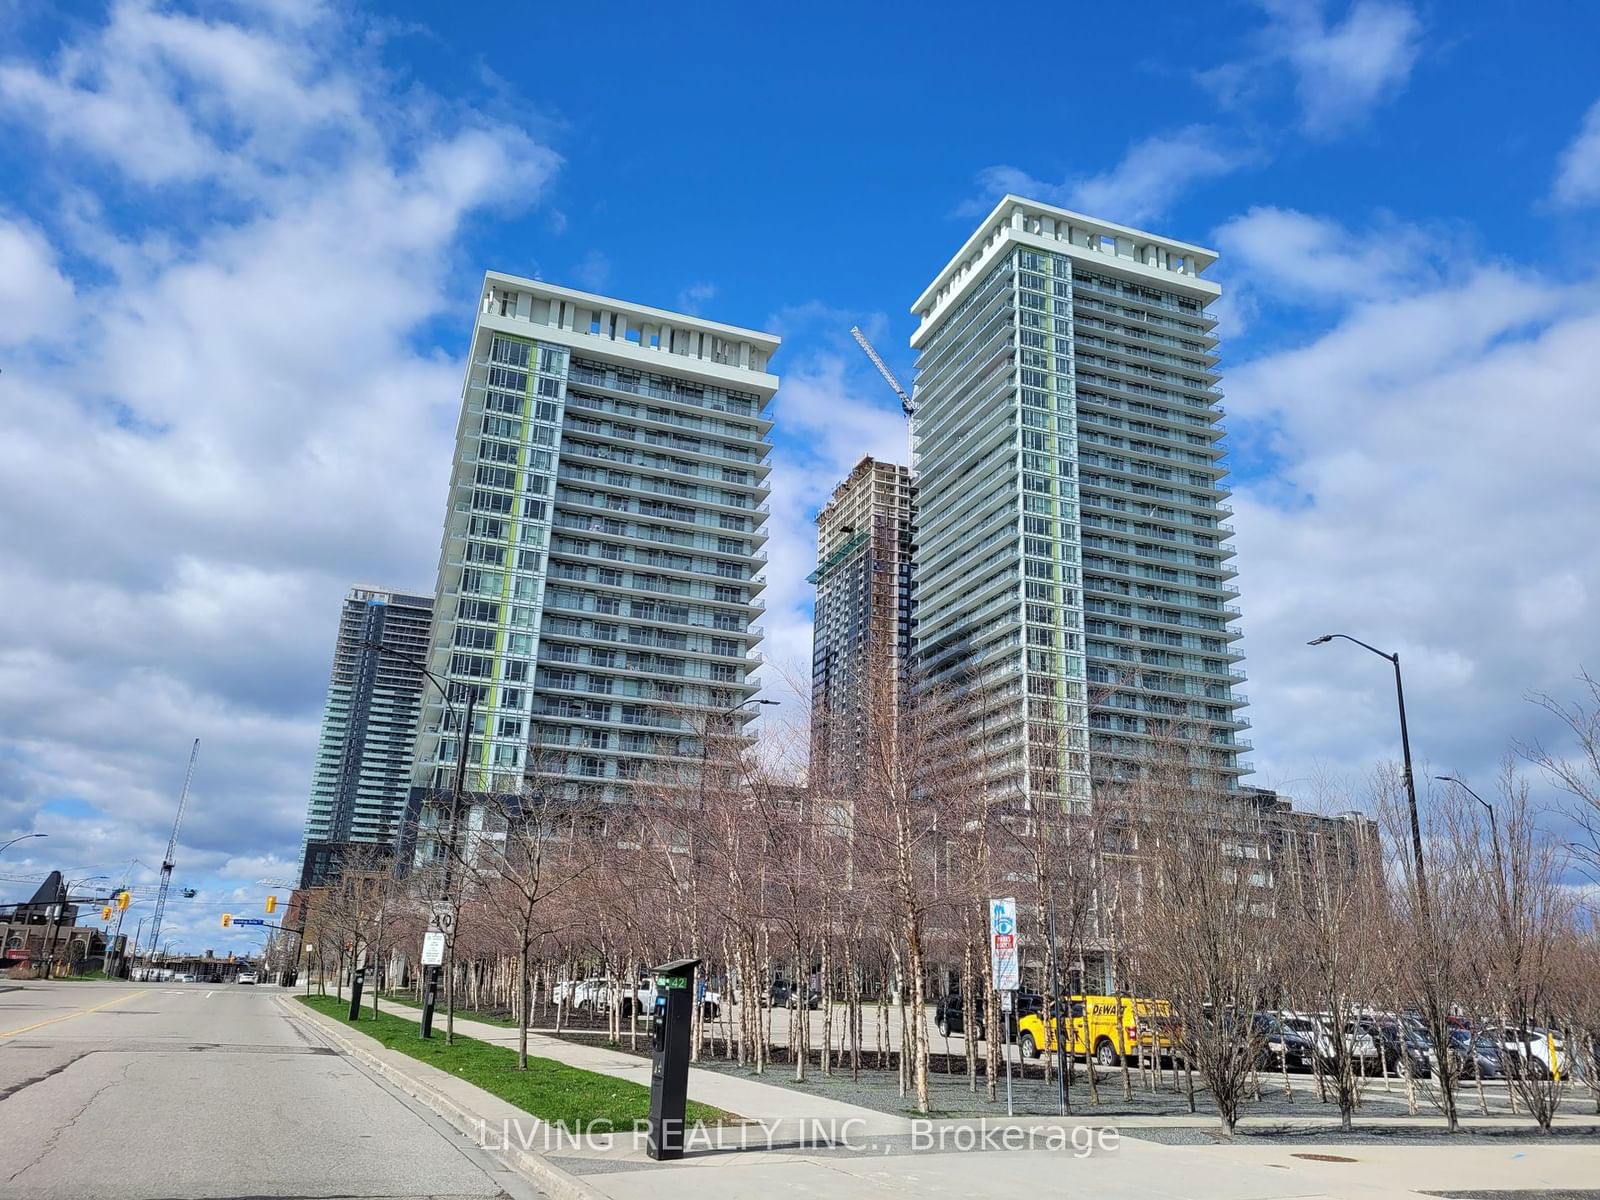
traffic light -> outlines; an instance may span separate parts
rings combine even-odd
[[[102,917],[103,921],[110,921],[113,909],[111,905],[105,905],[102,910]]]
[[[129,906],[131,899],[131,894],[125,890],[118,893],[116,900],[116,907],[120,910],[126,910]]]
[[[224,929],[230,927],[233,919],[231,913],[223,913],[221,919],[221,925]]]
[[[277,899],[275,895],[270,895],[266,898],[265,905],[265,912],[268,914],[273,914],[277,906]]]

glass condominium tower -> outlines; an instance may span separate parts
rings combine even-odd
[[[396,845],[401,839],[408,801],[414,736],[426,680],[418,665],[371,649],[378,642],[417,659],[427,650],[433,597],[376,588],[354,587],[342,602],[332,670],[323,716],[304,833],[300,887],[321,886],[338,873],[342,849],[351,844]]]
[[[1240,764],[1243,697],[1232,690],[1238,679],[1232,558],[1213,317],[1206,311],[1221,289],[1203,276],[1214,251],[1007,195],[917,300],[913,449],[920,513],[917,531],[918,625],[921,684],[957,698],[966,754],[990,791],[1082,804],[1096,788],[1135,777],[1153,754],[1183,756],[1193,781],[1232,790],[1248,768]]]
[[[467,789],[617,799],[654,780],[668,786],[694,776],[706,734],[738,737],[751,711],[737,707],[754,696],[765,551],[771,421],[763,413],[779,382],[766,368],[780,340],[767,334],[489,271],[485,278],[469,353],[440,558],[430,668],[455,693],[458,710],[471,689],[476,713],[466,750]],[[437,690],[430,688],[419,729],[412,785],[423,795],[450,788],[461,740]]]

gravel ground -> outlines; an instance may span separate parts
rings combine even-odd
[[[704,1059],[695,1065],[897,1115],[916,1116],[911,1096],[900,1095],[897,1071],[863,1070],[855,1081],[846,1069],[825,1077],[813,1065],[805,1082],[796,1083],[790,1063],[774,1063],[759,1077],[747,1068],[719,1059]],[[1191,1116],[1187,1096],[1173,1088],[1170,1070],[1156,1092],[1142,1090],[1135,1072],[1132,1101],[1123,1098],[1120,1069],[1099,1076],[1101,1104],[1093,1104],[1085,1066],[1079,1062],[1070,1087],[1071,1115],[1090,1120]],[[975,1092],[968,1087],[964,1057],[935,1056],[931,1085],[931,1115],[938,1117],[993,1117],[1005,1115],[1005,1081],[999,1077],[996,1101],[988,1101],[981,1075]],[[1244,1104],[1245,1119],[1282,1118],[1286,1123],[1337,1118],[1336,1104],[1319,1100],[1315,1076],[1291,1073],[1292,1101],[1284,1098],[1281,1076],[1262,1077],[1262,1099]],[[1428,1144],[1445,1135],[1423,1126],[1367,1127],[1353,1134],[1286,1124],[1278,1127],[1244,1126],[1240,1138],[1280,1141],[1338,1141],[1344,1144]],[[1044,1083],[1038,1064],[1031,1063],[1012,1079],[1013,1108],[1017,1116],[1052,1116],[1058,1114],[1056,1082]],[[1485,1089],[1490,1115],[1511,1118],[1516,1124],[1505,1130],[1465,1131],[1455,1136],[1455,1143],[1481,1143],[1533,1136],[1528,1118],[1509,1114],[1503,1085],[1490,1084]],[[1356,1115],[1359,1122],[1411,1116],[1402,1082],[1395,1080],[1386,1094],[1381,1081],[1368,1084],[1369,1093]],[[1124,1134],[1175,1145],[1206,1145],[1219,1139],[1205,1128],[1123,1126]],[[1468,1085],[1459,1097],[1463,1117],[1481,1116],[1475,1086]],[[1569,1115],[1591,1115],[1593,1107],[1586,1094],[1569,1096],[1562,1108]],[[1437,1111],[1420,1084],[1416,1116],[1437,1120]],[[1211,1118],[1216,1114],[1196,1080],[1196,1116]],[[1558,1130],[1558,1137],[1600,1140],[1600,1129]],[[577,1032],[572,1040],[593,1040]]]

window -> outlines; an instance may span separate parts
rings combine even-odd
[[[517,292],[500,292],[499,297],[499,315],[512,317],[516,316],[520,297]]]
[[[470,626],[457,626],[455,630],[454,643],[457,647],[491,650],[495,647],[496,630]]]
[[[519,688],[502,687],[500,693],[500,704],[503,709],[521,710],[524,706],[525,692]]]
[[[490,358],[492,362],[504,364],[514,367],[526,368],[529,363],[531,346],[527,343],[496,335],[491,342]]]
[[[499,615],[499,605],[489,601],[462,598],[458,600],[457,615],[459,619],[489,622],[497,622]]]
[[[522,735],[523,729],[523,722],[518,718],[500,716],[497,723],[497,735],[503,737],[518,737]]]
[[[504,665],[503,677],[506,681],[517,682],[525,682],[528,678],[528,663],[523,661],[507,661]]]
[[[488,377],[488,386],[494,388],[519,394],[525,393],[527,389],[528,377],[525,372],[501,367],[491,367]]]
[[[518,550],[516,563],[517,569],[528,571],[538,571],[542,564],[542,553],[535,550]]]
[[[512,497],[505,494],[480,490],[475,490],[472,499],[472,505],[473,509],[486,512],[508,514],[512,511],[513,503]]]
[[[517,462],[517,446],[512,445],[508,442],[491,442],[486,438],[482,442],[478,442],[478,460],[485,462]]]
[[[451,675],[472,678],[486,678],[492,674],[493,658],[457,653],[452,655],[449,669]]]

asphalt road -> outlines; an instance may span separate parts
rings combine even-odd
[[[186,1200],[190,1198],[401,1197],[535,1197],[541,1194],[419,1105],[339,1053],[275,1002],[278,988],[195,984],[24,983],[11,990],[0,980],[0,1200]]]

